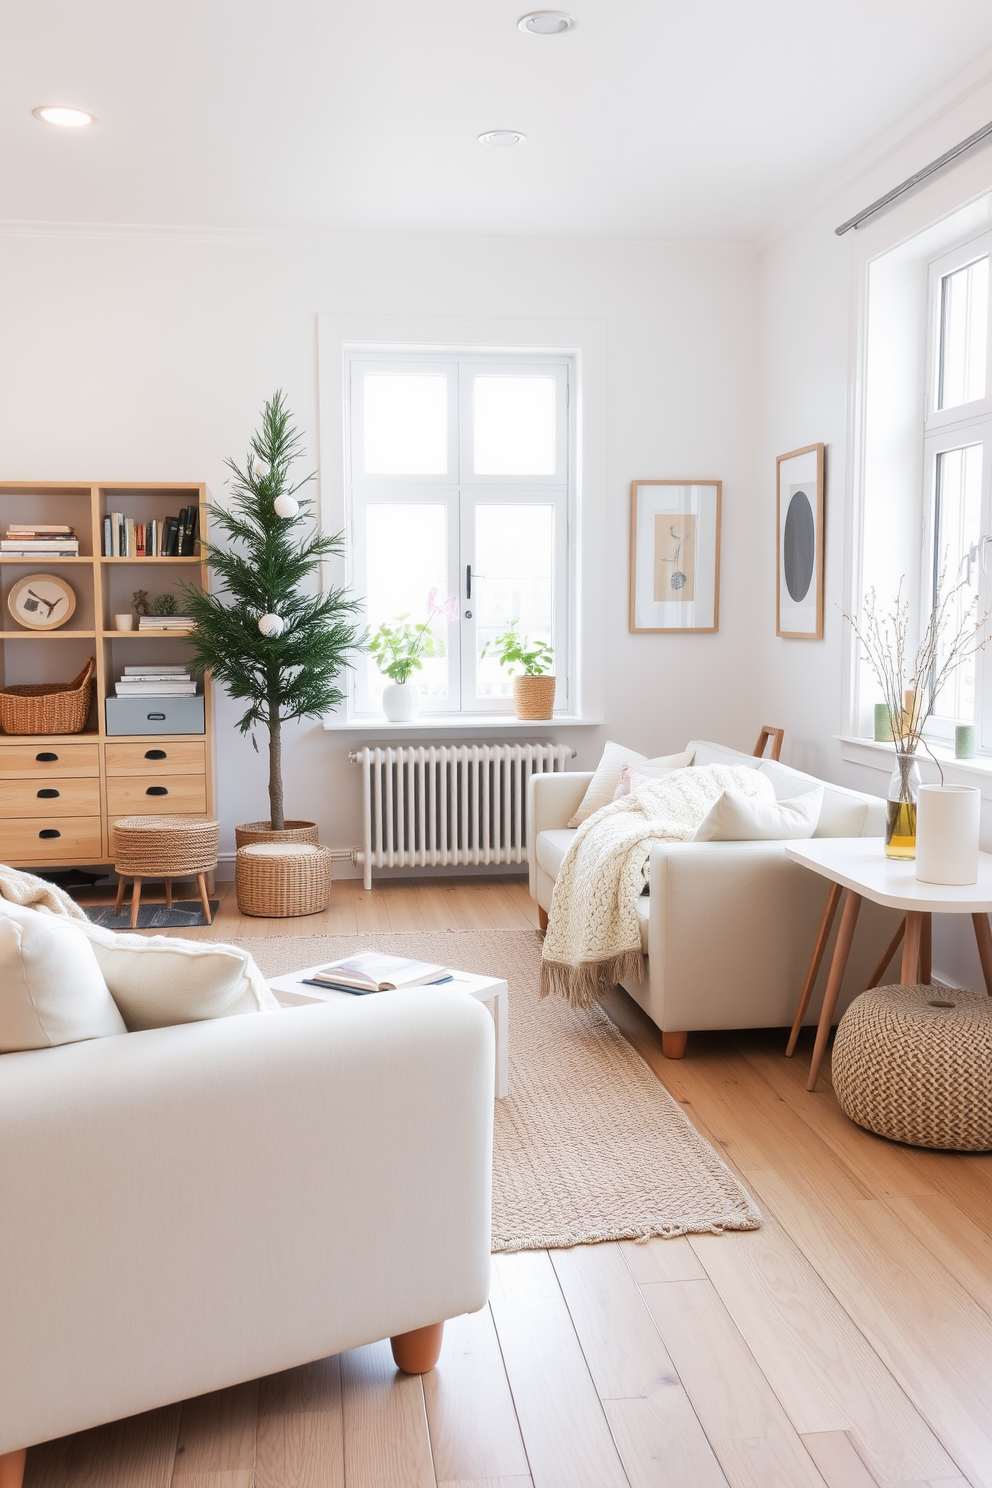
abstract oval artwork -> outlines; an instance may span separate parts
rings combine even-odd
[[[794,602],[799,603],[807,597],[813,575],[815,558],[815,523],[812,509],[806,493],[801,489],[792,493],[786,516],[783,538],[783,562],[785,582],[790,596]]]

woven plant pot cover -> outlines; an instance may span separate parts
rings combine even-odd
[[[552,718],[556,687],[556,678],[552,676],[516,676],[512,679],[515,711],[518,718],[523,719],[544,720]]]
[[[839,1023],[833,1053],[833,1084],[841,1107],[854,1123],[885,1137],[921,1147],[973,1151],[992,1150],[992,999],[982,994],[917,985],[877,987],[858,996]]]
[[[303,820],[287,820],[285,828],[276,832],[272,829],[266,820],[245,823],[235,828],[236,848],[264,842],[281,843],[306,843],[318,846],[318,830],[315,823]]]
[[[328,848],[309,844],[283,844],[270,842],[254,844],[238,849],[236,860],[236,890],[239,909],[244,914],[263,917],[288,917],[315,914],[327,908],[331,889],[331,853]]]
[[[164,815],[125,817],[113,823],[112,840],[115,872],[130,876],[177,876],[211,871],[217,864],[220,825],[218,821],[206,818]]]

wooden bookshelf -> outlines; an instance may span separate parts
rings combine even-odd
[[[193,503],[198,506],[198,534],[206,535],[206,487],[188,483],[56,483],[0,482],[0,532],[13,523],[72,524],[81,547],[78,558],[0,556],[0,679],[4,684],[70,681],[92,655],[97,660],[94,699],[84,732],[68,735],[11,735],[0,730],[0,861],[27,868],[112,864],[111,827],[118,816],[150,813],[213,815],[213,753],[212,698],[208,677],[203,679],[204,733],[108,735],[105,704],[126,665],[183,664],[190,658],[187,636],[174,630],[115,631],[113,615],[130,609],[130,592],[145,587],[151,599],[182,581],[207,590],[210,576],[203,556],[103,557],[103,516],[109,511],[122,511],[140,521],[162,519]],[[7,609],[7,596],[19,577],[63,568],[76,594],[76,612],[58,630],[37,632],[20,627]]]

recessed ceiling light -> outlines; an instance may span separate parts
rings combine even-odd
[[[503,129],[499,129],[479,134],[478,139],[480,144],[502,148],[515,146],[526,141],[526,135],[518,131]]]
[[[96,123],[96,117],[87,111],[65,106],[40,106],[32,110],[33,116],[43,121],[57,126],[75,128],[87,126]]]
[[[573,29],[576,24],[575,18],[567,13],[559,11],[540,11],[526,14],[518,23],[519,29],[538,35],[557,35]]]

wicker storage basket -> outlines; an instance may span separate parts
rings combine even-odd
[[[288,820],[284,829],[280,831],[273,831],[267,821],[256,821],[245,823],[235,828],[236,848],[265,842],[293,844],[299,843],[318,845],[318,830],[315,823],[302,820]]]
[[[112,826],[112,848],[115,870],[119,875],[142,877],[176,877],[207,872],[216,867],[219,843],[219,822],[207,818],[156,815],[121,818]]]
[[[328,848],[307,843],[287,844],[269,842],[252,844],[238,849],[236,860],[236,888],[238,907],[243,914],[264,917],[289,917],[313,914],[327,909],[331,888],[331,853]]]
[[[857,1124],[890,1139],[921,1147],[973,1151],[992,1150],[992,998],[975,992],[918,985],[877,987],[858,996],[839,1023],[832,1059],[833,1086],[842,1109]]]
[[[22,735],[75,734],[85,728],[91,705],[96,661],[91,657],[74,681],[63,684],[44,684],[16,685],[0,689],[0,729],[9,734]]]
[[[515,709],[518,719],[552,719],[556,688],[556,678],[552,676],[514,676],[513,681],[513,692]]]

